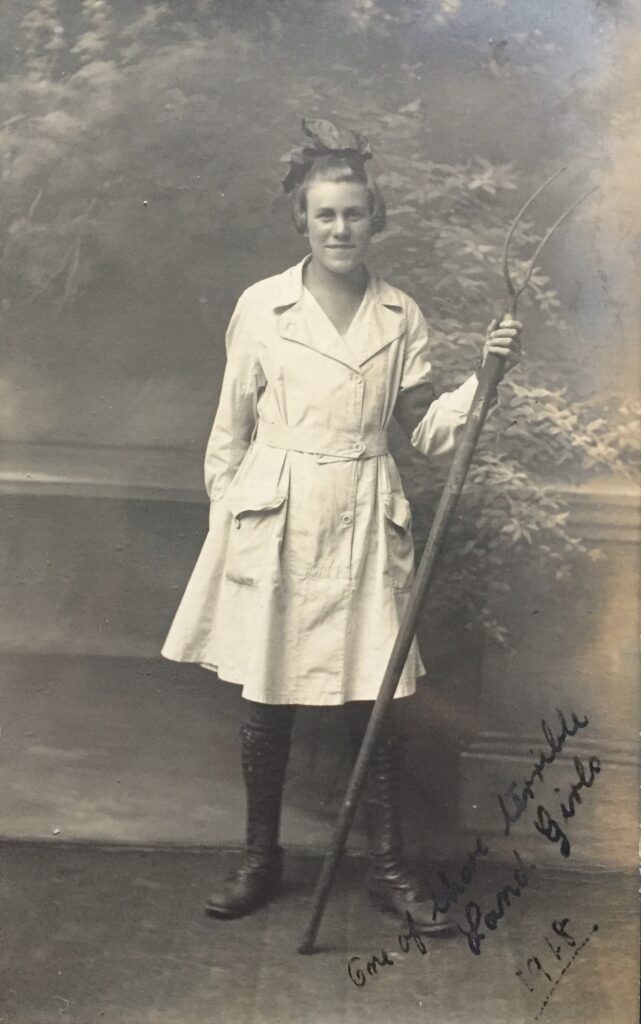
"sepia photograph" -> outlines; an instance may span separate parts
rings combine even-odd
[[[7,0],[0,4],[0,737],[0,1024],[595,1024],[636,1024],[640,1019],[639,801],[641,533],[641,6],[634,0]]]

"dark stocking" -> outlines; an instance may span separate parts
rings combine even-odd
[[[432,901],[424,899],[417,880],[407,867],[404,856],[400,806],[401,788],[401,769],[399,743],[392,704],[384,723],[372,757],[363,795],[363,799],[372,872],[369,884],[370,897],[382,908],[400,914],[406,925],[409,912],[414,927],[425,934],[445,935],[455,933],[455,928],[445,915],[435,910]],[[374,703],[358,701],[346,704],[347,717],[353,756],[357,756]]]
[[[243,773],[246,791],[246,848],[244,858],[239,867],[206,901],[206,909],[214,916],[228,918],[239,917],[252,911],[274,898],[279,891],[282,872],[282,851],[278,845],[282,797],[296,706],[262,704],[243,700],[243,716],[240,730]]]
[[[273,853],[278,847],[282,798],[296,707],[292,705],[270,705],[243,700],[243,717],[240,730],[242,749],[242,765],[247,801],[246,834],[248,848]]]

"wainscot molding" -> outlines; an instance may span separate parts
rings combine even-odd
[[[71,496],[117,498],[125,500],[154,500],[206,504],[203,477],[204,449],[181,449],[150,447],[18,442],[3,443],[0,470],[0,494],[31,494],[41,496]],[[641,535],[641,490],[631,478],[594,478],[578,484],[548,483],[547,488],[567,501],[570,507],[571,524],[578,535],[588,540],[638,543]]]
[[[634,870],[638,860],[639,751],[636,742],[631,739],[596,735],[572,738],[551,765],[545,767],[542,781],[535,779],[532,786],[534,795],[518,822],[511,826],[509,836],[504,835],[505,823],[497,797],[506,794],[512,783],[517,783],[516,793],[520,793],[530,777],[543,745],[541,735],[521,736],[487,732],[481,734],[461,756],[458,813],[458,826],[463,832],[483,836],[499,858],[507,857],[514,848],[538,864],[569,869],[587,865],[616,870]],[[560,802],[568,803],[571,786],[578,781],[573,759],[579,757],[586,768],[591,757],[598,757],[601,769],[590,789],[581,789],[574,816],[565,823],[560,810]],[[539,803],[543,805],[565,830],[571,843],[570,857],[562,858],[558,845],[546,839],[534,827]]]
[[[462,758],[494,759],[509,762],[532,764],[541,750],[550,752],[540,731],[524,735],[514,735],[503,732],[487,730],[478,734],[462,755]],[[555,763],[571,760],[575,753],[579,752],[589,758],[593,754],[613,760],[622,765],[637,765],[639,761],[639,748],[637,742],[627,738],[596,735],[580,734],[579,739],[570,738],[560,755],[556,756]]]
[[[0,494],[58,497],[115,498],[125,500],[156,500],[170,502],[206,503],[203,475],[203,454],[194,450],[135,446],[95,446],[21,442],[3,444],[0,466]]]

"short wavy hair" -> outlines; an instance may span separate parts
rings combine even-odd
[[[307,189],[316,182],[352,183],[365,185],[368,192],[369,207],[372,235],[384,231],[386,223],[386,210],[384,198],[374,177],[360,159],[329,154],[316,159],[300,183],[296,185],[292,195],[292,217],[297,231],[303,235],[307,229]]]

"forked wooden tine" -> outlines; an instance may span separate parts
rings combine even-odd
[[[535,190],[518,212],[509,229],[504,248],[502,266],[503,274],[509,298],[510,311],[512,316],[516,315],[518,300],[528,286],[537,260],[543,248],[554,232],[581,202],[598,190],[598,186],[593,187],[577,199],[562,213],[548,230],[537,246],[529,262],[521,285],[517,289],[512,279],[509,267],[509,251],[511,242],[517,226],[531,205],[541,192],[557,177],[566,170],[565,166],[554,173]]]
[[[535,264],[543,248],[553,233],[581,202],[598,190],[599,186],[595,186],[582,195],[569,206],[558,218],[548,230],[536,248],[528,266],[527,271],[522,284],[519,289],[515,292],[514,298],[517,299],[528,286]]]
[[[529,208],[538,196],[552,181],[566,170],[566,167],[562,167],[551,175],[535,190],[516,215],[509,228],[504,247],[502,267],[508,293],[513,300],[518,297],[510,274],[509,265],[509,251],[511,242],[515,231],[519,223]]]

